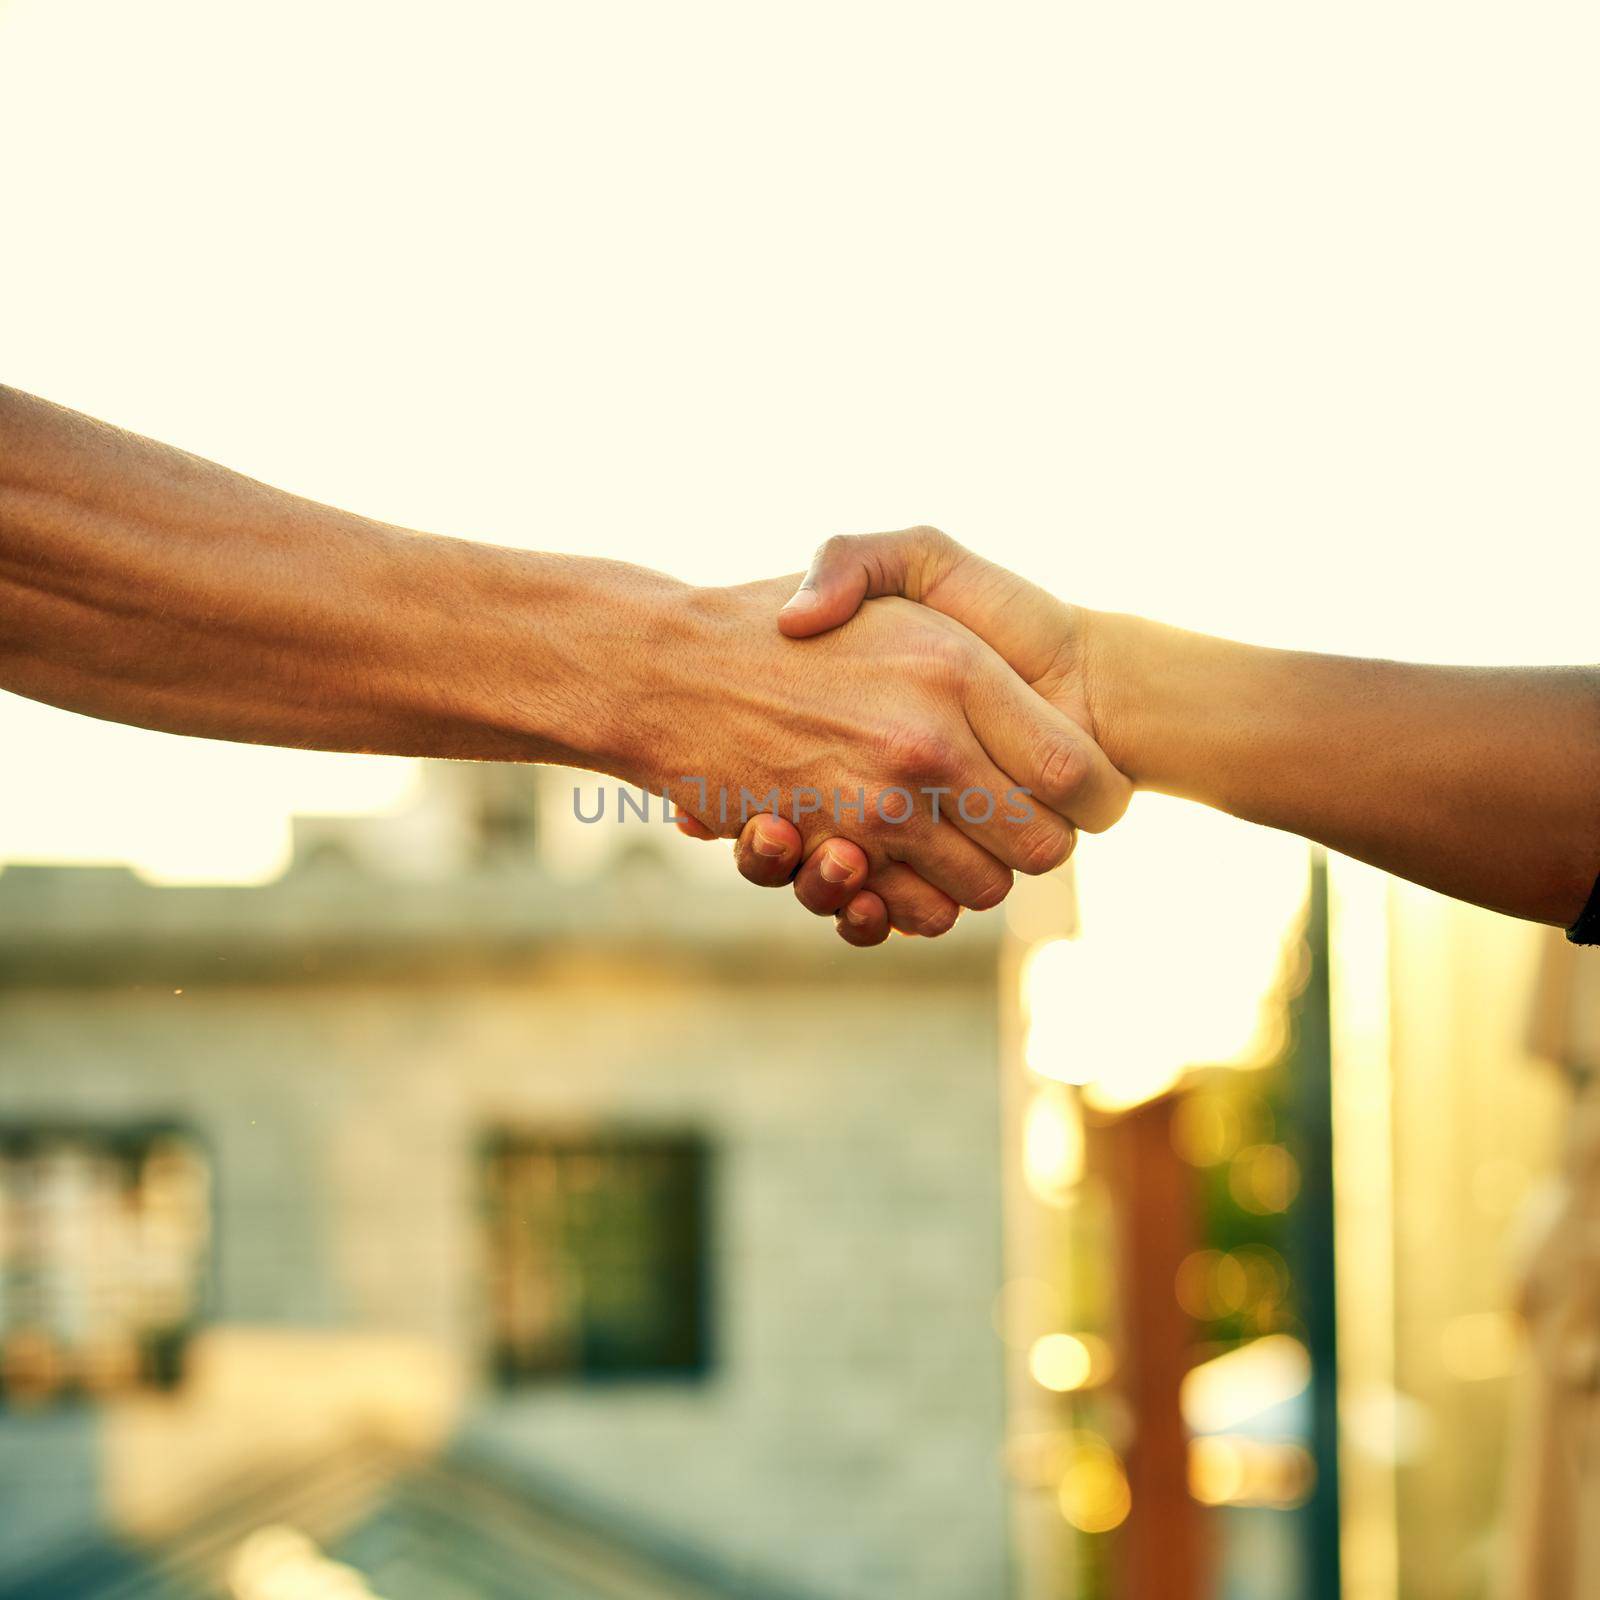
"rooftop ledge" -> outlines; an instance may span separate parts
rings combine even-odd
[[[296,871],[262,886],[156,886],[125,867],[12,865],[0,870],[0,986],[117,986],[143,982],[327,982],[355,976],[447,980],[517,974],[582,957],[691,972],[725,983],[740,978],[883,982],[993,982],[1003,917],[968,913],[950,934],[938,940],[891,938],[883,947],[862,951],[845,946],[823,919],[809,915],[786,893],[679,879],[664,871],[611,871],[577,883],[534,868],[498,869],[427,882],[386,878],[344,866]]]

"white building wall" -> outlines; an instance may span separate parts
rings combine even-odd
[[[1001,1267],[993,962],[977,949],[971,962],[919,983],[897,961],[880,984],[813,964],[804,975],[718,979],[714,969],[572,957],[501,978],[261,985],[11,990],[0,1004],[0,1118],[183,1118],[210,1145],[219,1190],[215,1312],[220,1320],[418,1334],[476,1370],[482,1329],[475,1150],[479,1134],[500,1122],[703,1130],[714,1149],[715,1365],[704,1383],[545,1387],[510,1396],[480,1387],[464,1424],[482,1445],[632,1520],[804,1593],[844,1600],[982,1600],[1005,1593],[1001,1361],[990,1318]]]

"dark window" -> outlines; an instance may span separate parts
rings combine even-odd
[[[707,1152],[697,1138],[577,1137],[502,1134],[486,1146],[487,1243],[492,1312],[492,1355],[497,1375],[506,1383],[562,1375],[607,1378],[695,1375],[708,1363]]]
[[[10,1405],[36,1404],[67,1395],[172,1386],[181,1375],[183,1349],[197,1313],[209,1245],[209,1171],[193,1140],[170,1130],[0,1128],[0,1395]]]

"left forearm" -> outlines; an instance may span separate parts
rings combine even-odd
[[[536,554],[411,532],[300,499],[181,452],[9,390],[0,389],[0,687],[88,714],[180,733],[319,748],[492,759],[573,761],[618,770],[635,756],[625,697],[627,674],[665,598],[682,587],[656,574],[616,563]]]

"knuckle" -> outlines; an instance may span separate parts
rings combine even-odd
[[[1002,903],[1009,893],[1014,883],[1014,877],[1011,870],[1001,867],[992,872],[986,872],[976,882],[964,902],[969,908],[978,911],[990,910]]]
[[[930,664],[947,680],[954,678],[966,679],[973,665],[974,650],[970,639],[953,629],[944,627],[930,635],[926,647]]]
[[[959,917],[961,908],[953,902],[947,901],[937,906],[931,907],[922,913],[918,923],[918,931],[923,937],[936,938],[948,933],[954,926]]]
[[[887,769],[893,777],[912,782],[941,779],[955,768],[956,754],[951,739],[936,729],[926,725],[904,724],[889,729],[882,737],[881,753]],[[890,796],[891,803],[899,797]]]
[[[1054,800],[1067,801],[1080,794],[1088,782],[1090,770],[1089,756],[1079,740],[1062,737],[1051,740],[1039,758],[1040,781],[1045,794]]]
[[[923,611],[916,614],[917,633],[911,643],[908,664],[929,694],[942,701],[963,690],[971,678],[975,667],[975,640],[936,612]]]
[[[1016,843],[1016,856],[1018,869],[1030,876],[1042,875],[1060,867],[1071,855],[1076,840],[1073,828],[1053,822],[1036,821],[1020,830]]]

